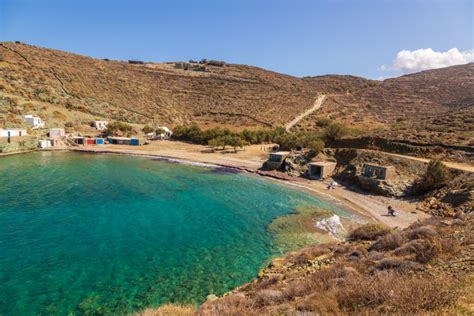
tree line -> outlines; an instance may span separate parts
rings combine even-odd
[[[225,149],[227,145],[235,148],[233,149],[241,148],[250,144],[257,144],[274,143],[278,144],[281,150],[292,150],[306,148],[318,153],[324,148],[326,142],[334,141],[349,134],[351,130],[340,124],[332,123],[327,123],[322,131],[304,131],[293,133],[288,132],[282,127],[271,129],[267,129],[251,130],[245,129],[241,131],[232,131],[226,128],[213,128],[204,130],[195,124],[177,126],[173,131],[173,138],[177,140],[185,141],[198,144],[207,145],[213,148],[220,148]]]

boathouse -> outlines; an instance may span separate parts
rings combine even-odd
[[[49,138],[53,139],[57,139],[65,137],[65,130],[62,128],[50,128],[48,134]]]
[[[61,147],[65,145],[62,139],[58,138],[52,138],[54,139],[50,139],[50,142],[52,147]]]
[[[87,146],[88,145],[94,145],[96,143],[95,139],[91,138],[88,138],[85,140]]]
[[[27,134],[27,130],[24,128],[10,128],[6,129],[0,129],[0,137],[13,137],[26,136]]]
[[[52,146],[51,141],[49,140],[39,140],[38,147],[44,149],[44,148],[48,148]]]
[[[309,178],[314,179],[322,179],[326,178],[331,175],[334,171],[336,167],[337,163],[335,162],[325,161],[321,161],[319,162],[313,162],[309,163],[308,168],[308,174]]]
[[[71,140],[76,144],[80,145],[84,145],[85,143],[85,138],[81,136],[75,136],[77,137],[72,137]]]
[[[122,145],[130,145],[131,139],[126,137],[109,137],[108,136],[107,141],[109,144]]]
[[[268,158],[266,162],[264,164],[264,169],[275,170],[279,168],[280,168],[286,158],[289,154],[290,153],[285,151],[282,151],[278,152],[270,153]]]
[[[384,166],[372,164],[364,164],[363,168],[362,173],[363,176],[369,178],[373,178],[381,180],[386,180],[394,177],[396,173],[395,172],[395,168],[392,166]]]

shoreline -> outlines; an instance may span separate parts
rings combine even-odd
[[[5,156],[9,156],[22,154],[34,152],[39,151],[34,149],[34,150],[17,151],[12,152],[0,153],[0,157]]]
[[[75,149],[67,151],[94,154],[106,154],[139,157],[148,158],[158,160],[195,166],[200,166],[210,168],[218,168],[234,170],[263,178],[270,181],[278,183],[286,187],[304,192],[311,195],[314,195],[323,200],[329,203],[331,203],[351,213],[351,214],[356,213],[357,215],[368,216],[353,206],[338,199],[333,196],[304,185],[305,178],[292,177],[284,174],[280,175],[275,172],[256,170],[247,167],[225,164],[221,164],[212,162],[203,162],[190,159],[177,158],[172,156],[166,156],[159,154],[150,154],[130,152],[119,150],[104,150]],[[319,180],[310,180],[314,182]]]
[[[102,145],[106,146],[114,146],[114,148],[101,148],[84,146],[57,149],[35,150],[39,152],[72,152],[94,154],[105,154],[131,156],[162,160],[170,162],[213,168],[224,168],[262,177],[293,189],[304,191],[349,212],[354,215],[387,225],[393,228],[403,228],[418,220],[426,218],[427,214],[416,210],[417,201],[412,201],[386,197],[373,195],[355,190],[348,186],[340,185],[337,189],[328,191],[324,180],[311,180],[300,177],[294,177],[274,171],[263,171],[258,169],[264,160],[257,161],[246,159],[229,158],[222,154],[212,157],[202,151],[196,152],[195,148],[190,149],[186,147],[198,147],[191,144],[175,142],[169,142],[173,145],[178,144],[187,148],[183,150],[169,150],[160,148],[156,151],[147,151],[147,147],[141,146],[137,149],[118,145]],[[400,215],[396,217],[386,217],[386,205],[394,205]],[[17,154],[35,152],[33,151],[14,153]]]
[[[180,163],[199,165],[206,167],[212,167],[225,168],[263,177],[269,180],[277,182],[288,187],[306,192],[359,216],[371,219],[376,222],[380,222],[394,228],[403,228],[420,219],[427,217],[428,215],[422,212],[416,210],[416,202],[374,195],[354,190],[350,187],[341,185],[337,189],[329,191],[327,190],[325,181],[317,180],[311,180],[300,177],[294,177],[274,171],[263,171],[258,169],[263,161],[258,163],[258,166],[252,161],[240,159],[230,159],[222,157],[213,159],[205,154],[201,154],[198,158],[194,157],[191,152],[181,152],[178,154],[163,152],[146,152],[142,150],[134,150],[119,148],[97,148],[86,147],[82,148],[72,148],[68,151],[80,152],[94,154],[102,154],[125,155],[158,159]],[[400,215],[396,217],[390,217],[386,216],[386,209],[387,205],[394,205]]]
[[[370,200],[379,200],[372,196],[350,191],[341,186],[335,190],[327,191],[326,185],[323,181],[292,177],[282,173],[270,172],[262,171],[245,164],[240,160],[241,165],[236,164],[236,160],[230,160],[228,163],[224,160],[217,161],[212,159],[207,159],[204,153],[204,159],[193,159],[191,152],[189,157],[183,157],[183,155],[175,155],[135,150],[108,148],[73,148],[53,150],[36,150],[39,152],[68,152],[91,154],[105,154],[123,156],[141,157],[150,159],[197,166],[209,168],[219,168],[238,171],[252,176],[259,177],[275,182],[286,187],[305,192],[350,213],[350,217],[344,218],[347,222],[343,224],[345,229],[360,223],[358,220],[369,218],[376,222],[381,222],[381,219],[392,219],[388,217],[378,217],[360,206],[361,201],[364,203],[364,198]],[[232,289],[223,295],[224,296],[234,292],[256,279],[269,264],[287,257],[291,253],[309,246],[308,244],[280,255],[272,256],[262,263],[261,267],[257,272],[255,278]],[[301,214],[296,212],[275,218],[269,225],[279,220],[291,222],[291,216],[297,217],[295,221],[299,223]],[[314,219],[313,217],[301,225],[309,224],[312,225],[313,234],[322,236],[323,232],[315,233],[318,229],[314,224]],[[325,243],[330,242],[331,237],[327,231],[323,233],[327,236],[320,239],[318,243]],[[351,200],[355,196],[360,196],[359,204]],[[399,222],[395,222],[391,227],[400,227]],[[413,217],[409,221],[405,227],[413,222]],[[343,194],[348,192],[353,192],[348,196]]]

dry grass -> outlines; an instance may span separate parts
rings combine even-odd
[[[312,315],[344,315],[405,314],[416,315],[448,313],[452,314],[460,297],[465,301],[467,296],[463,290],[463,279],[468,270],[470,248],[474,242],[473,232],[474,215],[467,215],[460,219],[453,219],[451,224],[442,223],[439,219],[431,218],[413,225],[402,231],[393,232],[377,225],[365,226],[352,234],[364,242],[356,242],[314,246],[288,256],[284,262],[270,267],[263,271],[262,277],[244,286],[236,292],[215,301],[203,304],[199,314],[208,315]],[[450,247],[455,247],[457,251],[450,251]],[[372,238],[372,243],[365,242]]]
[[[369,250],[372,251],[386,251],[393,250],[403,245],[403,244],[405,240],[404,236],[397,232],[394,232],[378,238],[375,243],[370,246]]]
[[[169,304],[165,304],[156,309],[147,309],[137,314],[139,316],[192,316],[197,315],[197,311],[191,306],[181,305]]]
[[[16,52],[0,47],[0,53],[3,57],[0,69],[0,92],[21,97],[28,101],[39,101],[98,117],[148,125],[157,114],[161,124],[174,126],[193,121],[204,127],[226,126],[231,128],[281,126],[311,107],[318,94],[325,93],[330,95],[321,109],[303,120],[299,125],[300,129],[315,130],[320,129],[328,119],[360,129],[369,128],[368,134],[432,143],[441,142],[448,144],[468,144],[473,138],[474,130],[465,127],[471,126],[474,118],[474,108],[466,107],[473,98],[472,64],[456,66],[392,79],[382,82],[351,76],[323,76],[308,78],[297,78],[249,66],[228,64],[224,67],[208,66],[208,72],[184,71],[166,63],[158,64],[131,65],[120,61],[104,61],[55,50],[36,47],[24,44],[2,43]]]
[[[381,272],[369,277],[351,279],[342,287],[337,292],[337,300],[342,309],[348,312],[360,312],[365,310],[369,310],[373,313],[392,313],[396,314],[417,313],[423,313],[435,311],[453,305],[459,294],[459,292],[451,279],[442,277],[431,279],[417,275],[407,274],[402,274],[398,272],[388,271],[390,272]]]
[[[437,255],[440,249],[440,245],[432,241],[424,239],[417,239],[411,241],[396,249],[394,252],[395,255],[400,256],[413,255],[416,262],[423,263],[427,263]]]

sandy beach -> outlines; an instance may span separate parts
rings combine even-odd
[[[371,195],[343,185],[338,187],[334,190],[327,190],[327,185],[330,180],[311,180],[300,177],[291,177],[279,172],[267,172],[259,170],[269,153],[271,145],[254,145],[248,146],[243,150],[234,151],[230,147],[225,151],[213,151],[205,146],[172,141],[157,141],[145,146],[112,145],[94,146],[81,146],[69,148],[73,151],[103,154],[118,154],[153,157],[185,162],[201,163],[211,165],[238,169],[243,172],[257,174],[318,196],[330,201],[363,216],[385,224],[391,227],[403,228],[418,220],[429,216],[416,210],[416,202]],[[398,211],[398,216],[394,217],[386,216],[387,205],[391,205]]]

